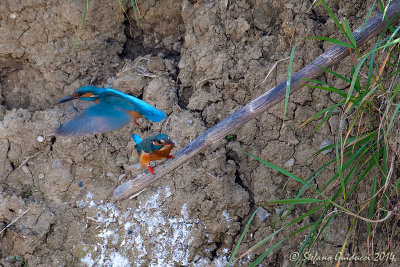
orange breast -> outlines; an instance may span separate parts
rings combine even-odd
[[[138,118],[142,116],[141,114],[135,111],[128,111],[131,116],[135,119],[136,118]]]
[[[150,154],[146,153],[142,151],[141,156],[140,154],[140,159],[141,167],[143,168],[147,168],[149,164],[150,160],[151,162]]]
[[[140,156],[140,161],[142,168],[147,168],[149,165],[150,161],[164,159],[162,158],[167,158],[167,157],[174,146],[172,145],[167,145],[158,151],[154,151],[154,153],[146,153],[142,151],[141,155]]]
[[[159,150],[154,152],[154,154],[155,154],[161,158],[167,158],[167,157],[170,153],[174,146],[175,145],[165,145],[164,147]]]

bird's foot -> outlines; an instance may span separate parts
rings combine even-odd
[[[148,168],[151,173],[155,175],[155,173],[152,167],[150,166],[148,166]]]
[[[167,158],[175,158],[174,155],[168,155]]]
[[[138,118],[135,117],[134,119],[134,123],[136,126],[140,126],[138,122],[137,121]]]

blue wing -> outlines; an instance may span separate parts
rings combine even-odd
[[[164,119],[166,115],[162,110],[157,109],[144,101],[139,99],[135,97],[121,92],[110,88],[106,88],[102,95],[106,97],[103,99],[111,104],[117,105],[122,108],[131,111],[135,111],[143,115],[147,119],[153,122],[158,122]]]
[[[102,103],[100,103],[90,107],[83,112],[72,120],[65,124],[60,126],[56,131],[57,134],[62,135],[76,136],[110,131],[122,127],[130,121],[131,117],[128,113],[122,110],[117,107],[112,106]]]

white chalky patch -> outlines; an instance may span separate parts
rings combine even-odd
[[[189,247],[193,240],[190,234],[192,230],[195,226],[199,227],[199,220],[191,221],[189,218],[186,204],[183,205],[181,211],[182,217],[171,217],[160,208],[161,204],[172,195],[169,187],[160,188],[160,189],[152,195],[148,197],[144,196],[137,200],[132,202],[132,206],[128,208],[122,213],[113,203],[105,202],[96,203],[93,199],[93,194],[89,191],[83,200],[77,203],[79,207],[87,209],[93,213],[98,215],[94,218],[98,221],[93,223],[98,231],[99,242],[90,249],[87,250],[87,255],[80,261],[88,266],[140,266],[144,264],[151,266],[173,266],[177,264],[182,265],[189,265]]]

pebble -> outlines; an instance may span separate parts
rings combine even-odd
[[[26,174],[30,174],[31,173],[29,169],[26,165],[25,165],[21,167],[22,171]]]
[[[37,139],[38,142],[42,143],[44,141],[44,137],[42,136],[38,136]]]
[[[119,182],[127,176],[126,174],[121,174],[118,179]]]
[[[78,183],[78,187],[83,187],[83,182],[81,181],[79,182]]]
[[[289,159],[284,165],[284,167],[289,168],[289,167],[293,167],[295,162],[295,159],[293,158]]]
[[[58,158],[57,158],[53,161],[52,166],[52,168],[56,169],[57,168],[62,168],[63,166],[61,160]]]
[[[43,179],[45,177],[43,173],[41,174],[39,174],[38,178],[41,179]]]
[[[321,142],[320,149],[322,149],[328,146],[333,144],[334,142],[330,140],[324,140]],[[325,150],[321,153],[324,155],[328,155],[327,154],[333,151],[333,148]]]
[[[258,207],[257,210],[257,216],[261,222],[262,222],[269,217],[270,217],[270,213],[261,207]]]

